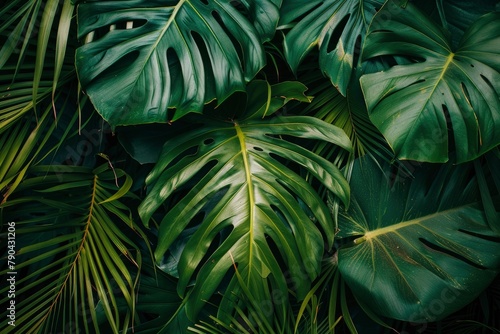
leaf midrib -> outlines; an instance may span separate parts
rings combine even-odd
[[[381,235],[387,234],[409,226],[421,223],[422,221],[431,219],[436,216],[445,214],[456,211],[460,211],[464,208],[470,207],[473,203],[468,203],[468,204],[446,210],[441,211],[428,215],[419,217],[411,220],[405,221],[399,223],[369,231],[366,232],[363,236],[358,238],[354,240],[355,245],[356,244],[376,238]]]
[[[73,275],[76,266],[78,265],[82,251],[85,247],[87,241],[87,237],[90,232],[91,218],[93,218],[96,201],[96,195],[98,176],[94,175],[92,187],[92,191],[91,200],[90,204],[88,217],[86,220],[84,233],[78,247],[77,251],[64,280],[64,281],[58,290],[57,294],[53,300],[46,313],[38,323],[37,325],[41,324],[46,321],[46,320],[52,312],[54,308],[59,301],[61,295],[66,288],[68,283],[69,278]]]
[[[254,224],[255,214],[254,210],[255,204],[255,199],[253,189],[254,189],[253,185],[252,176],[249,159],[248,152],[246,148],[245,135],[238,123],[235,122],[235,128],[241,149],[241,153],[243,160],[245,177],[246,181],[248,194],[249,212],[249,239],[248,264],[248,268],[252,268],[253,264],[252,265],[253,256]],[[248,274],[247,280],[249,280],[251,276]],[[246,283],[249,284],[249,281]]]

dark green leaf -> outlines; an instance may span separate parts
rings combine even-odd
[[[415,180],[394,177],[372,160],[360,159],[355,164],[352,179],[352,196],[351,209],[340,217],[340,237],[354,239],[351,244],[347,244],[339,250],[339,269],[358,300],[374,312],[392,318],[415,322],[427,322],[441,319],[469,303],[485,289],[499,272],[500,264],[500,237],[489,228],[486,216],[478,202],[480,198],[477,181],[469,176],[473,169],[470,164],[457,167],[446,165],[439,168],[429,166],[415,173]],[[496,198],[497,211],[500,203]]]
[[[496,12],[485,15],[471,26],[464,35],[456,51],[452,48],[450,40],[445,32],[410,3],[404,9],[391,0],[377,15],[369,30],[364,52],[365,58],[387,55],[404,55],[415,60],[412,64],[396,66],[387,71],[365,75],[360,80],[371,120],[384,135],[399,158],[431,162],[446,162],[452,152],[448,151],[450,146],[458,162],[471,160],[485,153],[500,143],[500,84],[500,63],[498,59],[500,55],[500,13]]]
[[[126,125],[169,121],[167,108],[177,108],[171,119],[175,120],[190,112],[201,112],[204,104],[215,99],[221,102],[234,92],[245,90],[245,84],[266,64],[262,43],[272,37],[278,20],[278,0],[251,0],[237,3],[211,0],[203,1],[184,0],[176,1],[123,1],[86,1],[78,7],[79,39],[87,38],[87,43],[77,50],[76,64],[81,82],[100,114],[113,125]]]
[[[284,2],[281,12],[281,24],[287,24],[306,14],[286,35],[285,42],[285,53],[287,60],[294,72],[314,46],[319,46],[319,67],[328,76],[335,87],[345,96],[349,85],[360,49],[364,41],[365,35],[372,18],[376,11],[384,2],[383,0],[375,0],[363,1],[357,0],[335,1],[316,0],[305,2],[301,0],[290,0]]]
[[[87,168],[70,166],[38,166],[29,168],[29,177],[22,182],[7,201],[0,206],[3,219],[16,225],[16,241],[15,268],[18,274],[16,284],[16,328],[7,324],[8,319],[2,310],[1,333],[20,332],[64,332],[73,330],[77,327],[98,330],[96,307],[98,303],[113,333],[130,323],[134,312],[137,276],[133,273],[139,271],[141,264],[141,253],[136,243],[145,236],[131,218],[130,210],[121,202],[131,186],[130,177],[119,170],[109,171],[106,166],[93,171]],[[126,312],[120,317],[117,312],[117,296],[125,300]],[[1,288],[2,297],[0,301],[4,306],[9,300],[6,290]],[[120,181],[125,180],[119,189],[115,184],[115,174]],[[5,232],[1,231],[2,249],[5,249]],[[11,269],[8,268],[0,272],[3,277]],[[6,254],[1,254],[4,261]]]
[[[333,238],[333,223],[327,208],[311,185],[283,163],[290,160],[308,170],[345,203],[349,200],[349,187],[339,170],[334,165],[298,145],[284,139],[280,136],[290,136],[331,142],[350,150],[350,143],[344,132],[337,128],[314,118],[299,116],[262,119],[260,114],[254,118],[239,122],[225,122],[206,120],[206,126],[177,137],[166,143],[164,150],[157,164],[147,179],[149,193],[138,210],[146,225],[152,216],[167,199],[181,191],[185,194],[168,212],[161,221],[159,232],[159,242],[155,252],[156,261],[161,264],[165,254],[188,225],[197,226],[197,230],[186,244],[179,261],[179,293],[185,296],[187,287],[192,282],[197,271],[196,282],[187,305],[188,314],[194,317],[218,286],[232,265],[232,256],[243,278],[257,300],[269,300],[268,279],[286,296],[289,291],[278,261],[267,239],[273,241],[290,271],[290,275],[297,280],[297,294],[301,299],[307,291],[311,281],[317,276],[323,249],[323,240],[319,230],[308,215],[312,215],[325,232],[330,246]],[[309,210],[301,209],[299,198]],[[212,252],[211,245],[216,246]]]

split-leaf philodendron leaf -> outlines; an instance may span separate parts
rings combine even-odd
[[[306,169],[346,204],[349,200],[349,187],[341,172],[333,164],[282,136],[328,141],[350,150],[351,143],[343,130],[312,117],[290,116],[263,118],[267,111],[258,107],[259,112],[247,112],[252,117],[236,121],[219,121],[207,118],[202,127],[166,142],[158,162],[146,180],[149,192],[138,211],[146,224],[166,200],[181,194],[161,220],[155,256],[157,263],[161,264],[171,245],[186,228],[197,226],[180,256],[178,267],[178,290],[181,296],[186,295],[188,286],[196,279],[196,283],[190,293],[186,311],[191,317],[195,316],[219,285],[235,262],[242,277],[251,288],[256,300],[264,301],[270,298],[269,283],[287,296],[288,286],[277,257],[272,250],[275,246],[295,283],[299,298],[306,294],[311,282],[318,275],[324,247],[323,237],[314,221],[323,229],[331,246],[333,240],[334,224],[325,204],[311,185],[285,163],[291,162]],[[230,292],[226,292],[228,298],[233,298]],[[275,245],[270,247],[269,240]]]
[[[127,125],[170,121],[167,112],[169,108],[176,108],[171,120],[177,119],[190,112],[201,112],[205,103],[215,99],[221,102],[234,92],[245,90],[245,84],[266,64],[262,43],[273,36],[279,17],[278,11],[280,0],[254,0],[237,2],[209,0],[205,1],[181,0],[136,0],[102,1],[90,0],[78,5],[78,35],[80,39],[87,39],[87,43],[77,49],[76,64],[80,81],[99,113],[112,125]]]
[[[393,56],[404,55],[415,60],[412,64],[395,66],[389,70],[366,75],[360,79],[371,120],[385,136],[398,158],[431,162],[446,162],[449,158],[449,146],[455,152],[457,162],[465,162],[480,156],[500,143],[500,24],[500,12],[488,13],[470,26],[463,36],[456,50],[452,46],[449,34],[409,2],[405,8],[390,0],[375,17],[370,27],[363,52],[364,59],[386,55]]]
[[[355,0],[337,1],[315,0],[311,1],[295,0],[288,0],[283,3],[280,22],[286,24],[307,13],[286,35],[284,47],[287,60],[293,70],[296,71],[300,64],[313,47],[319,46],[319,65],[321,69],[330,79],[334,86],[338,88],[341,94],[346,96],[349,83],[354,73],[353,69],[359,52],[360,45],[364,42],[365,35],[369,24],[376,11],[384,2],[383,0],[371,0],[365,1]]]
[[[347,244],[338,251],[339,270],[353,292],[357,300],[375,312],[388,317],[417,323],[439,320],[468,304],[484,290],[498,273],[500,268],[500,236],[490,228],[483,209],[476,179],[469,176],[474,169],[471,165],[455,166],[448,164],[439,168],[429,167],[418,172],[413,179],[397,179],[391,187],[389,170],[382,171],[380,165],[367,158],[356,161],[352,174],[350,209],[339,217],[340,238],[354,238],[351,244]],[[497,211],[500,206],[498,196],[496,201]]]

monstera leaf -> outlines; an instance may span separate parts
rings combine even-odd
[[[369,31],[363,53],[365,59],[385,55],[403,55],[414,59],[415,63],[393,67],[389,70],[366,75],[360,79],[371,120],[384,135],[399,158],[433,162],[446,162],[449,158],[448,148],[452,147],[458,163],[471,160],[483,154],[500,143],[500,63],[498,59],[500,55],[500,13],[496,12],[483,16],[466,31],[456,51],[452,48],[450,39],[445,31],[430,20],[410,3],[404,9],[391,0],[377,15]]]
[[[414,322],[425,322],[438,320],[463,307],[479,295],[489,284],[500,270],[500,235],[494,233],[488,224],[486,216],[479,202],[480,196],[476,179],[469,176],[474,170],[470,164],[455,167],[450,164],[421,170],[415,173],[415,179],[407,180],[397,178],[391,187],[389,170],[382,171],[377,163],[367,159],[355,161],[351,184],[352,194],[350,209],[339,218],[340,237],[353,240],[338,251],[339,270],[359,301],[374,311],[392,318]],[[496,197],[497,211],[500,206]]]
[[[314,46],[318,45],[320,49],[319,61],[321,70],[330,78],[335,87],[346,97],[347,87],[353,74],[353,69],[356,57],[359,53],[360,46],[363,42],[369,24],[378,7],[382,5],[385,1],[379,0],[362,1],[358,0],[332,1],[318,0],[305,2],[301,0],[284,1],[282,12],[281,23],[287,24],[307,13],[287,34],[285,40],[285,53],[287,60],[294,72],[301,62]]]
[[[155,258],[160,266],[171,245],[186,228],[196,227],[180,256],[178,267],[178,290],[181,296],[187,296],[186,288],[195,280],[194,288],[189,291],[189,300],[186,309],[192,319],[216,289],[235,263],[241,276],[259,302],[267,302],[272,299],[268,284],[275,286],[284,299],[288,294],[287,278],[292,280],[299,298],[306,294],[311,281],[318,275],[324,247],[323,237],[314,221],[321,226],[331,246],[334,233],[334,225],[326,206],[310,184],[295,172],[299,166],[305,168],[346,204],[349,199],[349,185],[335,165],[286,138],[294,137],[331,142],[349,150],[351,146],[348,138],[342,130],[312,117],[298,116],[262,118],[269,110],[258,107],[253,102],[252,107],[258,108],[245,113],[250,116],[237,121],[219,121],[207,118],[202,127],[166,142],[158,162],[146,181],[150,191],[138,210],[146,225],[164,202],[171,207],[161,219]],[[285,276],[280,267],[281,258],[288,269]],[[275,105],[270,98],[265,106]],[[226,293],[225,297],[232,298],[231,293]],[[290,167],[286,162],[294,162]]]
[[[265,59],[262,43],[273,36],[278,18],[279,0],[254,0],[235,3],[227,1],[157,0],[153,1],[124,0],[120,1],[86,1],[78,6],[78,37],[90,41],[77,50],[76,64],[80,81],[100,114],[113,125],[120,125],[165,122],[169,121],[168,108],[177,108],[171,119],[177,119],[190,112],[201,112],[204,104],[214,99],[222,101],[235,91],[243,91],[246,83],[265,65]]]

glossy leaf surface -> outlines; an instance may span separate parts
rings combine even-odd
[[[69,332],[76,331],[99,332],[97,320],[97,303],[101,305],[103,315],[113,332],[130,325],[136,302],[137,274],[142,263],[138,239],[131,240],[130,235],[141,238],[145,235],[132,220],[130,210],[123,202],[124,198],[130,195],[131,178],[121,170],[110,171],[106,164],[93,170],[84,167],[56,165],[31,167],[27,178],[21,182],[7,202],[0,205],[1,219],[15,224],[15,258],[11,259],[17,272],[16,283],[16,327],[7,325],[8,317],[4,315],[1,323],[2,333],[57,332]],[[121,317],[117,312],[117,302],[119,298],[124,301],[125,311]],[[9,301],[5,288],[1,288],[1,304],[6,305]],[[6,268],[0,274],[5,277],[10,270]],[[4,229],[1,234],[2,240],[8,235]],[[115,182],[116,176],[121,184],[118,188]],[[60,322],[60,317],[66,321]]]
[[[78,6],[79,39],[87,38],[89,42],[77,49],[76,64],[80,80],[99,113],[113,125],[140,124],[175,120],[190,112],[201,112],[204,104],[215,99],[222,101],[235,91],[244,91],[245,85],[266,63],[262,43],[272,37],[277,24],[279,0],[255,0],[236,3],[225,1],[195,1],[191,0],[169,1],[122,0],[118,1],[86,1]],[[176,108],[171,120],[167,114],[169,108]]]
[[[367,29],[376,11],[384,2],[380,0],[356,0],[334,1],[317,0],[305,2],[301,0],[284,1],[282,11],[281,24],[287,24],[300,17],[301,18],[286,35],[285,42],[285,53],[287,60],[294,72],[306,56],[315,46],[319,47],[319,67],[330,79],[334,86],[338,88],[342,95],[346,96],[349,83],[353,74],[353,69],[356,65],[356,60],[359,55],[361,46],[364,41]]]
[[[288,163],[292,162],[308,170],[345,203],[349,201],[349,186],[336,166],[282,136],[328,141],[350,150],[350,141],[342,130],[312,117],[295,116],[260,119],[267,111],[262,108],[258,114],[250,112],[253,117],[236,122],[207,120],[202,128],[189,132],[166,143],[158,162],[146,181],[150,191],[138,210],[145,224],[164,202],[180,192],[186,194],[174,203],[160,222],[159,241],[155,251],[155,259],[160,265],[169,247],[188,226],[197,226],[197,230],[189,239],[180,258],[178,267],[179,279],[178,292],[185,296],[187,287],[197,277],[187,307],[189,316],[195,315],[218,286],[235,261],[243,278],[258,300],[269,300],[268,280],[286,295],[287,284],[277,259],[270,246],[271,239],[294,280],[299,298],[305,294],[311,281],[318,275],[324,240],[314,221],[319,224],[329,238],[330,246],[333,238],[333,223],[326,206],[312,187]]]
[[[466,162],[480,156],[500,143],[500,64],[498,60],[500,55],[500,13],[496,12],[483,16],[466,31],[457,49],[453,50],[448,33],[427,17],[410,3],[404,8],[391,0],[377,15],[369,31],[363,54],[365,58],[387,55],[404,55],[415,60],[412,64],[396,66],[387,71],[365,75],[360,79],[371,120],[385,136],[398,158],[431,162],[446,162],[450,157],[449,146],[459,162]]]
[[[489,227],[486,216],[479,203],[480,199],[477,181],[469,176],[473,169],[471,165],[455,167],[449,165],[416,172],[415,179],[399,179],[391,186],[388,178],[392,176],[386,168],[383,172],[372,160],[365,159],[355,162],[351,184],[352,190],[351,207],[347,213],[340,215],[340,238],[354,238],[353,242],[338,250],[339,269],[358,300],[375,312],[388,317],[414,322],[427,322],[441,319],[469,303],[484,290],[498,273],[500,268],[500,235],[494,233]],[[497,197],[496,203],[498,211],[499,203]]]

